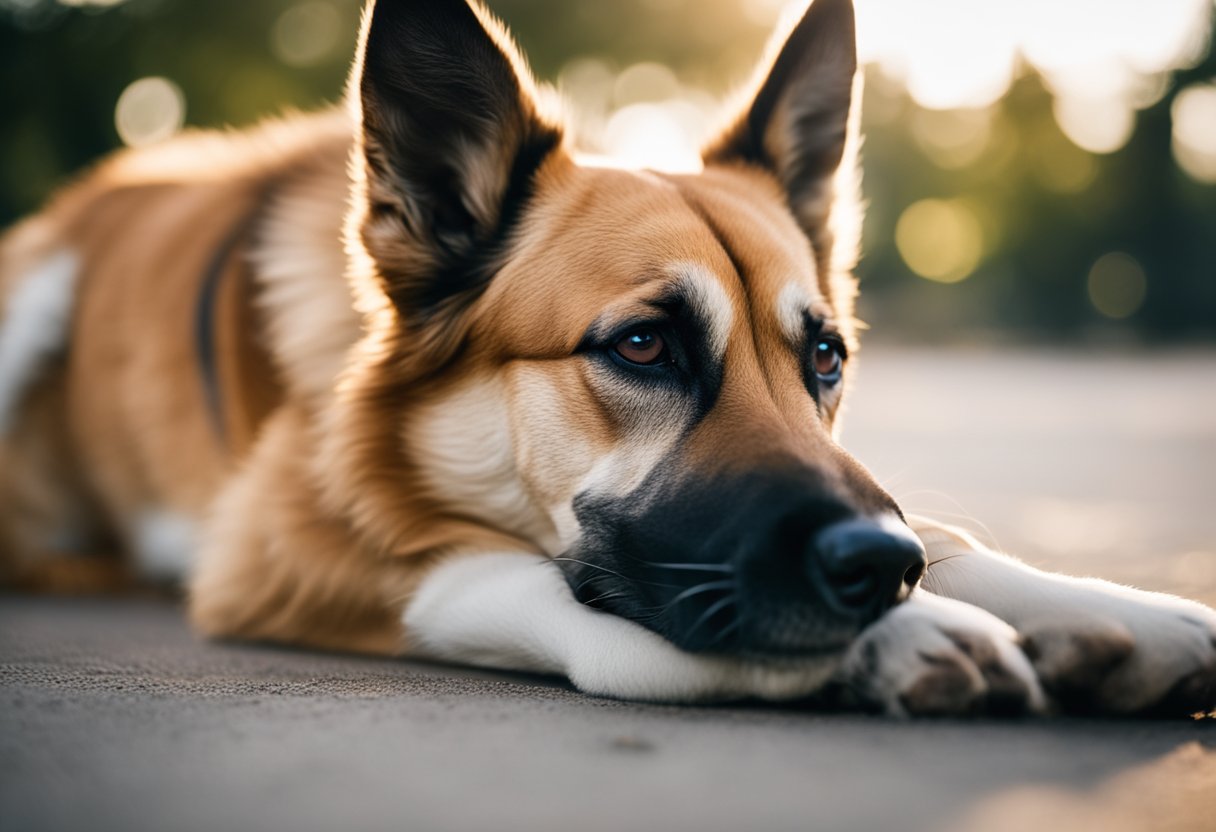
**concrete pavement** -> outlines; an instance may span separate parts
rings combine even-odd
[[[0,597],[0,827],[6,832],[80,829],[95,832],[238,830],[651,830],[1037,830],[1216,830],[1216,722],[899,721],[767,707],[689,708],[641,706],[583,697],[558,682],[392,661],[198,642],[173,604],[131,599],[58,600]],[[1001,543],[1039,563],[1175,590],[1216,602],[1216,472],[1216,355],[1114,358],[885,350],[868,352],[844,440],[910,507],[928,513],[965,512],[981,517]]]

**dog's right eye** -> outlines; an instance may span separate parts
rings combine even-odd
[[[641,327],[629,331],[615,342],[613,348],[617,355],[629,363],[642,366],[652,366],[663,363],[667,358],[667,348],[662,335],[653,327]]]

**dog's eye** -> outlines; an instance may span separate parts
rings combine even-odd
[[[615,352],[622,358],[630,363],[640,365],[655,365],[663,362],[667,356],[666,346],[663,338],[656,329],[648,327],[643,327],[632,330],[619,339],[614,345]]]
[[[841,378],[844,362],[846,355],[844,345],[838,340],[834,338],[821,338],[815,344],[812,358],[815,375],[821,383],[834,384]]]

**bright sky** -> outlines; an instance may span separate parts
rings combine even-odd
[[[904,79],[912,96],[925,107],[942,108],[990,105],[1008,89],[1019,55],[1041,72],[1057,94],[1117,98],[1137,103],[1157,86],[1144,80],[1198,60],[1203,55],[1212,0],[916,0],[857,0],[859,45],[864,61],[877,63],[889,74]],[[776,0],[745,0],[781,6]]]
[[[861,61],[903,84],[917,104],[932,110],[984,109],[1003,97],[1024,65],[1040,71],[1055,96],[1055,117],[1064,133],[1079,147],[1092,153],[1110,153],[1122,147],[1134,128],[1134,112],[1156,102],[1166,92],[1169,72],[1200,60],[1207,47],[1208,19],[1214,0],[856,0]],[[563,73],[563,86],[583,111],[587,136],[602,136],[601,149],[628,162],[680,169],[695,166],[695,148],[714,111],[704,95],[684,87],[663,67],[639,64],[614,79],[607,67],[593,60],[572,62]],[[757,24],[770,25],[805,6],[805,0],[731,0]],[[1208,123],[1216,114],[1211,96],[1191,96],[1188,114],[1190,124]],[[668,95],[636,95],[630,75],[647,80],[646,89],[670,91]],[[1216,135],[1206,149],[1216,156]],[[1187,146],[1196,146],[1193,128]]]

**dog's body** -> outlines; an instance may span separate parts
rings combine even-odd
[[[245,136],[195,136],[111,159],[5,238],[0,257],[0,564],[11,581],[50,584],[70,553],[121,550],[147,574],[169,574],[194,560],[190,615],[203,633],[565,674],[587,692],[665,701],[826,695],[895,713],[1048,708],[1043,688],[1064,704],[1113,713],[1198,710],[1216,704],[1216,613],[1190,601],[1041,573],[990,552],[957,531],[913,520],[914,538],[888,495],[831,438],[853,335],[851,266],[856,236],[849,122],[855,123],[852,12],[847,0],[818,0],[791,34],[749,108],[706,152],[704,173],[682,176],[582,165],[566,150],[560,125],[541,113],[521,62],[492,22],[460,1],[383,0],[367,15],[351,108],[266,126]]]

